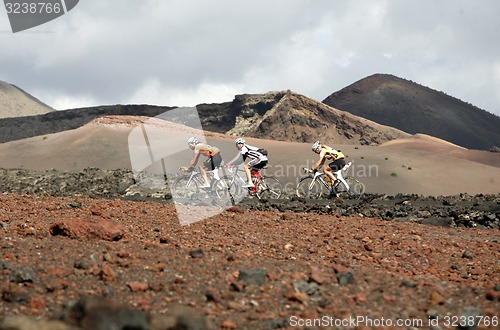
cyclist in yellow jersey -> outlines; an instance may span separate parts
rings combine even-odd
[[[341,169],[345,166],[345,156],[340,150],[336,150],[328,146],[322,144],[317,140],[312,146],[312,151],[319,154],[319,158],[310,171],[315,172],[325,163],[325,160],[332,160],[324,168],[324,173],[330,178],[333,185],[336,179],[333,173]]]
[[[222,164],[222,159],[220,151],[217,147],[211,146],[207,144],[202,143],[195,137],[191,137],[188,141],[188,145],[190,149],[194,150],[194,154],[188,166],[187,170],[193,170],[197,163],[201,154],[208,158],[201,164],[198,167],[205,181],[205,185],[204,185],[199,188],[209,188],[210,184],[206,172],[208,170],[213,170]]]

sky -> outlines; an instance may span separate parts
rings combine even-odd
[[[376,73],[392,74],[442,92],[500,116],[500,0],[421,0],[417,1],[389,0],[172,0],[80,0],[77,6],[59,18],[34,28],[16,33],[12,32],[5,8],[0,8],[0,79],[19,87],[58,110],[81,107],[114,104],[148,104],[172,106],[192,106],[202,103],[218,103],[231,101],[236,94],[289,90],[321,101],[331,94],[361,79]]]

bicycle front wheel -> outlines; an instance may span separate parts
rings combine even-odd
[[[199,192],[198,184],[197,184],[195,180],[189,180],[189,176],[184,176],[186,177],[181,177],[175,180],[172,186],[172,196],[175,198],[184,198],[182,199],[190,198],[195,194]]]
[[[340,181],[338,185],[336,186],[335,190],[338,196],[341,197],[350,197],[359,198],[363,195],[365,190],[365,186],[359,181],[356,179],[352,177],[347,177],[343,179],[347,182],[348,186],[346,187],[344,183]]]
[[[256,187],[256,194],[259,199],[263,198],[267,198],[276,199],[281,197],[283,189],[282,185],[279,180],[270,176],[266,176],[268,177],[263,177],[258,180]]]
[[[232,176],[223,176],[221,179],[225,184],[228,188],[229,197],[233,200],[233,203],[236,203],[240,201],[245,197],[248,195],[248,191],[244,188],[243,189],[241,181],[236,179]]]
[[[230,191],[230,181],[227,181],[221,178],[220,180],[215,180],[212,184],[212,190],[216,205],[226,206],[234,203],[234,200],[232,198]]]
[[[301,179],[297,185],[296,192],[297,197],[316,199],[320,198],[323,194],[323,187],[317,179],[313,181],[313,177],[309,176],[310,177],[305,177]]]

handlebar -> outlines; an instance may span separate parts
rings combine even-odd
[[[181,166],[178,168],[179,172],[180,172],[184,174],[189,174],[196,171],[195,170],[194,168],[188,168],[184,166]]]
[[[236,169],[236,171],[238,170],[238,166],[236,165],[231,165],[229,166],[225,166],[222,168],[231,171],[229,172],[234,172]]]
[[[318,170],[315,171],[315,172],[307,168],[303,168],[303,171],[307,174],[317,173],[321,174],[324,173]]]

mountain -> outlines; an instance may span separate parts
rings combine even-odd
[[[385,74],[376,74],[360,80],[349,86],[328,96],[323,102],[328,105],[371,120],[381,124],[391,126],[412,134],[422,133],[437,137],[461,146],[472,149],[483,149],[488,150],[495,146],[500,146],[500,118],[490,113],[458,99],[408,80]]]
[[[322,103],[289,91],[236,95],[233,101],[219,104],[199,104],[197,109],[203,129],[219,133],[232,135],[285,141],[306,142],[312,142],[319,139],[328,144],[348,144],[377,145],[398,138],[410,136],[399,130],[381,125],[349,113],[332,108]],[[97,118],[108,116],[141,116],[154,117],[176,107],[168,107],[144,105],[114,105],[57,111],[41,115],[26,117],[0,119],[0,143],[59,132],[80,127]]]
[[[10,118],[0,118],[0,143],[55,133],[78,128],[98,118],[115,115],[128,116],[140,116],[153,117],[176,107],[170,107],[147,105],[110,105],[103,106],[73,109],[58,111],[37,115],[24,117]]]
[[[279,91],[262,94],[236,95],[232,101],[219,104],[199,104],[197,108],[207,141],[221,149],[224,160],[230,161],[237,153],[234,143],[235,136],[244,136],[250,144],[266,148],[270,154],[270,165],[265,172],[279,178],[288,190],[292,191],[303,174],[302,167],[310,168],[317,158],[310,148],[312,141],[318,139],[342,150],[353,163],[353,174],[366,185],[367,191],[386,194],[411,193],[430,195],[448,195],[462,192],[475,193],[497,193],[500,167],[499,154],[476,150],[468,150],[431,136],[411,135],[334,108],[290,91]],[[155,152],[165,152],[176,140],[184,146],[189,136],[202,134],[172,126],[155,117],[174,108],[148,105],[112,105],[51,112],[34,116],[0,119],[0,158],[0,167],[40,170],[55,169],[77,171],[91,167],[106,169],[131,168],[131,157],[142,157],[141,146],[130,145],[130,132],[146,123],[160,127],[161,134],[148,135],[149,144],[156,141],[160,144],[151,149],[155,160],[162,159]],[[161,164],[163,169],[175,169],[187,163],[192,155],[189,149],[177,153]],[[433,164],[430,173],[428,164]]]
[[[4,143],[0,144],[0,167],[5,168],[13,168],[31,170],[50,170],[81,171],[88,168],[97,168],[106,170],[121,169],[131,169],[131,156],[136,160],[144,159],[140,144],[130,144],[130,132],[146,122],[145,132],[147,131],[151,154],[158,166],[151,164],[149,169],[172,172],[182,165],[186,165],[192,157],[192,151],[187,148],[186,141],[192,135],[200,136],[199,133],[180,125],[174,125],[160,119],[141,116],[106,116],[94,120],[76,129]],[[500,175],[500,158],[498,154],[485,151],[466,149],[432,137],[419,135],[395,140],[375,146],[336,143],[335,147],[341,149],[353,165],[349,174],[354,175],[365,184],[367,192],[388,194],[407,193],[429,195],[450,195],[466,192],[470,194],[485,193],[499,193],[498,179]],[[312,152],[310,143],[286,142],[269,139],[245,138],[249,144],[265,148],[269,151],[270,162],[265,174],[276,176],[289,192],[293,192],[299,179],[304,175],[303,168],[310,168],[317,159],[317,155]],[[234,143],[234,137],[205,131],[205,138],[209,144],[219,147],[224,161],[230,161],[238,152]],[[185,149],[174,154],[163,162],[161,157],[178,143]]]
[[[327,144],[350,144],[375,145],[398,138],[406,137],[410,135],[395,128],[382,125],[334,108],[299,94],[288,91],[280,91],[263,94],[248,94],[236,95],[233,101],[222,104],[202,104],[197,106],[203,129],[231,135],[292,142],[313,142],[318,139]]]
[[[16,86],[0,80],[0,118],[21,117],[49,113],[55,111],[55,110]]]

